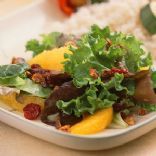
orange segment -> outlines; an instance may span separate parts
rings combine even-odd
[[[20,103],[16,101],[16,93],[14,92],[12,93],[10,93],[6,95],[0,95],[0,100],[2,101],[12,108],[18,111],[22,112],[23,108],[23,105]]]
[[[28,104],[31,103],[35,103],[41,106],[41,109],[43,109],[44,105],[44,99],[40,99],[42,98],[26,95],[22,95],[22,94],[17,97],[17,95],[14,91],[13,93],[10,93],[6,95],[0,95],[0,100],[2,101],[9,106],[14,109],[18,111],[22,112],[24,107]]]
[[[73,134],[79,134],[84,135],[89,134],[93,134],[101,131],[108,127],[112,120],[113,116],[113,111],[112,107],[110,108],[109,108],[97,111],[95,114],[91,115],[90,115],[84,119],[80,122],[74,125],[70,128],[70,132]]]
[[[42,65],[40,66],[45,69],[56,70],[63,70],[63,66],[62,62],[66,61],[65,60],[64,57],[64,53],[71,53],[68,49],[68,47],[62,47],[60,48],[56,48],[52,50],[42,52],[42,53],[36,56],[30,60],[28,62],[29,65],[36,64]]]

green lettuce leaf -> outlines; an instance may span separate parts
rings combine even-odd
[[[19,85],[15,87],[18,89],[24,91],[33,95],[36,96],[44,98],[46,98],[50,95],[51,91],[52,90],[48,88],[44,88],[40,85],[35,83],[31,80],[29,79],[25,79],[24,82],[25,82],[23,85]]]
[[[127,99],[134,95],[135,89],[135,80],[131,79],[124,79],[124,76],[121,74],[116,74],[109,81],[103,82],[100,76],[104,70],[111,70],[113,67],[118,68],[122,68],[126,69],[130,72],[135,73],[139,71],[141,67],[147,66],[151,67],[152,63],[151,55],[142,49],[142,43],[133,36],[115,32],[111,32],[108,27],[101,29],[97,25],[93,25],[90,32],[83,35],[80,40],[77,41],[76,46],[72,46],[69,48],[72,54],[65,54],[66,61],[64,63],[64,70],[72,76],[74,85],[81,88],[81,87],[86,86],[87,88],[83,96],[77,98],[67,102],[62,101],[58,101],[57,104],[58,108],[67,114],[75,114],[76,116],[80,116],[86,112],[92,114],[99,109],[104,108],[111,107],[121,95],[117,94],[117,93],[122,91]],[[99,76],[96,80],[90,74],[90,69],[95,69]],[[113,89],[113,92],[110,90]]]
[[[51,50],[51,49],[63,46],[65,43],[66,42],[72,39],[74,37],[71,35],[66,35],[59,32],[51,32],[53,33],[46,34],[42,34],[41,36],[41,40],[34,39],[30,40],[27,42],[25,48],[26,46],[26,51],[30,51],[33,52],[33,57],[41,53],[45,50]]]
[[[11,78],[16,77],[23,74],[25,71],[25,70],[29,68],[30,67],[26,64],[9,64],[7,65],[1,65],[0,68],[0,79],[3,80]]]
[[[120,91],[125,90],[128,94],[128,89],[124,86],[121,84],[123,80],[124,76],[121,74],[115,74],[115,75],[110,81],[103,83],[100,79],[95,83],[90,85],[90,87],[88,87],[83,95],[75,99],[73,99],[67,102],[65,102],[61,100],[57,102],[57,107],[65,113],[68,114],[73,114],[78,117],[87,112],[87,113],[94,114],[97,110],[110,107],[115,103],[118,98],[118,96],[110,91],[110,89],[115,88],[116,91]]]
[[[156,111],[156,104],[144,103],[139,103],[138,106],[147,110],[150,112],[152,112]]]
[[[72,54],[65,54],[65,58],[67,58],[67,59],[64,63],[64,68],[65,72],[69,73],[72,75],[74,84],[78,87],[81,87],[88,84],[89,83],[93,80],[89,74],[89,69],[92,68],[96,69],[99,74],[105,69],[110,69],[114,67],[119,68],[119,64],[122,64],[123,68],[128,69],[129,72],[133,72],[134,73],[140,70],[141,67],[149,66],[149,68],[152,64],[152,61],[150,53],[147,54],[143,49],[142,47],[142,43],[133,36],[131,35],[126,35],[122,33],[112,32],[110,31],[108,27],[106,27],[103,29],[99,28],[97,25],[93,25],[90,32],[83,35],[79,41],[77,43],[77,47],[70,47],[70,51],[72,51]]]
[[[115,129],[113,128],[117,129],[126,128],[128,127],[128,124],[122,119],[121,114],[122,113],[118,113],[114,114],[112,123],[111,124],[109,127]]]
[[[25,77],[25,72],[27,68],[28,70],[29,66],[26,64],[10,64],[8,65],[1,65],[0,68],[0,85],[4,86],[8,86],[15,87],[19,85],[22,85],[26,82],[22,79]]]
[[[0,79],[0,85],[2,86],[6,86],[15,87],[20,85],[24,85],[25,84],[25,80],[18,76],[17,77],[2,79]]]
[[[46,98],[50,95],[51,91],[51,89],[47,88],[43,88],[41,85],[37,84],[36,84],[31,80],[27,78],[26,79],[25,71],[30,67],[26,64],[11,64],[7,65],[1,65],[0,68],[0,85],[2,86],[13,87],[26,92],[31,94],[35,96]]]
[[[103,89],[103,96],[101,93],[99,97],[97,93],[98,89],[96,87],[92,86],[90,88],[86,89],[86,90],[83,96],[79,97],[75,99],[73,99],[67,102],[65,102],[61,100],[57,102],[57,107],[65,113],[68,114],[73,114],[78,117],[79,117],[83,114],[87,112],[91,114],[92,114],[97,110],[99,109],[111,107],[114,102],[117,98],[115,94],[111,94],[105,89]],[[108,97],[105,99],[104,97]],[[109,99],[107,99],[108,98],[109,96]]]

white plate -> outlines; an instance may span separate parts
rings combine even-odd
[[[124,144],[141,136],[150,131],[156,127],[156,113],[151,113],[139,119],[136,125],[129,127],[125,129],[108,129],[100,133],[93,135],[85,136],[71,135],[57,130],[53,127],[44,124],[39,121],[30,121],[25,119],[21,113],[12,111],[11,108],[7,107],[4,103],[0,103],[0,121],[1,121],[26,133],[44,140],[66,147],[75,149],[86,150],[99,150],[111,148]],[[53,22],[53,21],[66,19],[65,17],[56,6],[56,0],[50,1],[44,0],[46,1],[42,0],[36,4],[25,8],[25,9],[12,15],[2,19],[0,19],[0,63],[9,63],[12,57],[13,56],[17,56],[30,57],[30,54],[24,52],[24,45],[27,40],[33,37],[37,37],[41,33],[45,32],[50,29],[48,24]]]

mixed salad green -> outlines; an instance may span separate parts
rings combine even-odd
[[[22,63],[24,64],[17,64],[1,65],[0,68],[0,85],[3,86],[11,87],[16,88],[20,90],[39,97],[46,98],[50,95],[51,91],[52,90],[48,88],[44,88],[38,84],[35,83],[26,76],[26,71],[30,68],[28,64]]]
[[[134,95],[135,89],[135,84],[134,79],[129,79],[125,80],[123,74],[115,73],[111,80],[107,81],[103,81],[101,76],[104,70],[109,70],[113,68],[120,68],[125,69],[129,72],[135,73],[139,71],[143,67],[151,67],[152,61],[150,53],[147,54],[141,47],[142,43],[133,36],[115,32],[112,33],[108,27],[101,29],[96,25],[91,27],[91,32],[84,34],[78,42],[76,47],[70,47],[70,51],[72,51],[72,54],[65,54],[65,58],[68,58],[68,61],[64,62],[64,66],[65,72],[70,73],[72,76],[74,85],[78,87],[88,86],[85,92],[82,96],[67,102],[62,101],[58,101],[57,104],[58,108],[62,110],[65,113],[72,114],[73,112],[77,116],[81,116],[84,112],[88,112],[92,114],[97,110],[102,108],[106,108],[111,106],[120,98],[114,93],[109,89],[114,88],[116,92],[125,91],[127,98]],[[89,70],[93,67],[99,75],[97,79],[91,76]],[[154,81],[154,75],[153,78]]]
[[[41,119],[44,123],[53,124],[54,121],[49,120],[50,116],[58,114],[60,125],[72,124],[81,120],[85,114],[94,114],[99,110],[100,110],[112,107],[114,112],[114,117],[112,127],[127,127],[128,125],[124,119],[128,116],[141,110],[140,114],[145,116],[146,112],[156,111],[156,97],[154,89],[156,88],[156,73],[153,69],[152,65],[153,65],[151,54],[145,51],[143,47],[143,44],[132,35],[127,35],[120,32],[111,32],[109,27],[101,28],[94,24],[91,28],[90,32],[84,34],[78,39],[72,35],[67,35],[57,32],[53,32],[46,35],[42,35],[42,39],[41,41],[34,39],[27,42],[25,50],[33,52],[33,58],[40,54],[45,50],[50,50],[56,48],[63,47],[67,42],[71,41],[75,44],[68,44],[68,48],[72,52],[64,55],[65,61],[63,62],[64,70],[60,73],[52,70],[42,69],[42,67],[38,65],[31,66],[26,63],[21,63],[5,65],[0,65],[0,85],[12,88],[16,88],[21,91],[31,95],[43,98],[46,100]],[[39,75],[37,81],[34,80],[34,74]],[[41,77],[44,81],[44,85],[38,79]],[[60,81],[61,83],[56,84],[56,81]]]

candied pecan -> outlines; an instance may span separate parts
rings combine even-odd
[[[26,72],[27,76],[28,77],[34,81],[35,82],[40,84],[44,87],[53,87],[57,85],[61,85],[65,82],[67,82],[71,80],[71,78],[69,74],[59,71],[44,69],[40,67],[41,66],[37,64],[33,64],[30,69]]]
[[[96,70],[97,69],[91,68],[89,71],[91,77],[94,77],[92,78],[96,79],[100,76],[99,75]]]
[[[36,73],[32,75],[32,80],[37,83],[41,83],[39,84],[45,83],[45,79],[43,75],[39,73]]]
[[[127,124],[131,126],[136,124],[135,123],[135,121],[136,123],[134,115],[129,115],[125,117],[124,120]]]
[[[69,132],[71,126],[69,125],[65,125],[61,127],[58,129],[65,132]]]
[[[27,77],[31,79],[32,77],[32,73],[28,71],[25,72]]]
[[[25,59],[20,57],[13,57],[12,60],[12,64],[19,64],[26,63]]]

